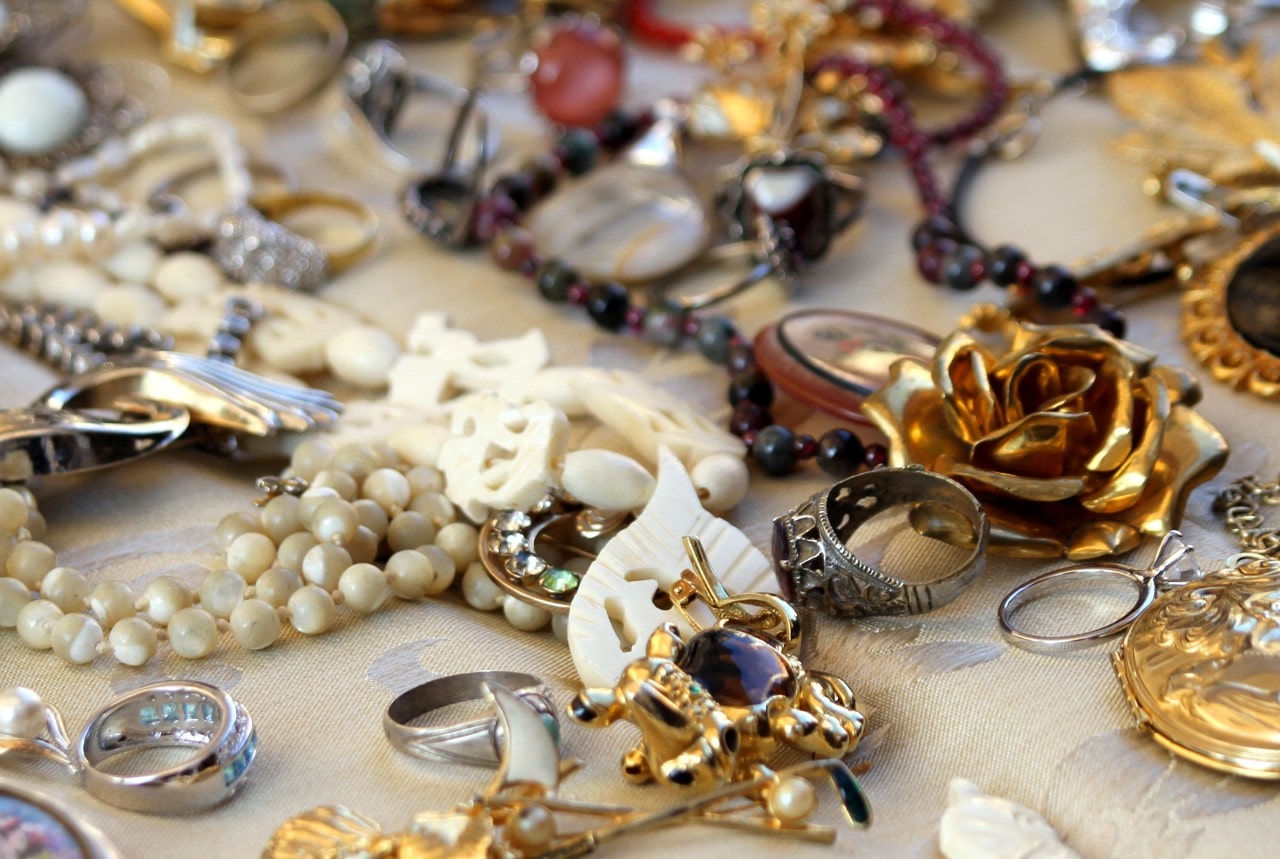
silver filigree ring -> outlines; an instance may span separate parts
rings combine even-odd
[[[773,556],[784,595],[794,604],[841,617],[920,614],[941,606],[958,596],[982,571],[990,524],[975,497],[957,481],[917,468],[882,468],[841,480],[774,521]],[[850,536],[873,517],[897,505],[910,505],[912,522],[921,533],[972,549],[962,565],[926,581],[908,581],[889,575],[858,557],[846,546]]]

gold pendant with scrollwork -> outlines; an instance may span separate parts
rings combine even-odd
[[[1112,662],[1139,723],[1159,743],[1186,760],[1224,772],[1258,779],[1280,779],[1280,560],[1256,556],[1235,567],[1218,571],[1160,596],[1132,625]]]

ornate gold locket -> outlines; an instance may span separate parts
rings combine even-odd
[[[1184,293],[1182,303],[1183,336],[1193,354],[1217,380],[1268,399],[1280,398],[1280,280],[1280,228],[1272,227],[1247,238],[1225,255],[1207,264]]]
[[[1262,779],[1280,779],[1280,560],[1248,555],[1239,565],[1221,570],[1161,595],[1130,627],[1119,650],[1113,653],[1113,665],[1141,727],[1150,731],[1157,742],[1189,761],[1236,775]]]

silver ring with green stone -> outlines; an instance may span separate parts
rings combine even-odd
[[[482,700],[485,687],[501,686],[510,690],[536,711],[559,746],[559,727],[556,709],[542,679],[530,674],[501,671],[482,671],[441,677],[410,689],[397,697],[389,706],[383,717],[384,733],[397,749],[413,757],[490,767],[498,765],[505,739],[500,721],[494,714],[451,724],[412,724],[428,714],[458,704]]]

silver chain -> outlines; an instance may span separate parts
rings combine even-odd
[[[1280,557],[1280,528],[1265,528],[1262,507],[1280,505],[1280,481],[1264,484],[1254,475],[1248,475],[1235,481],[1220,492],[1214,502],[1213,511],[1223,515],[1226,529],[1239,540],[1241,548],[1246,552],[1275,557]]]

